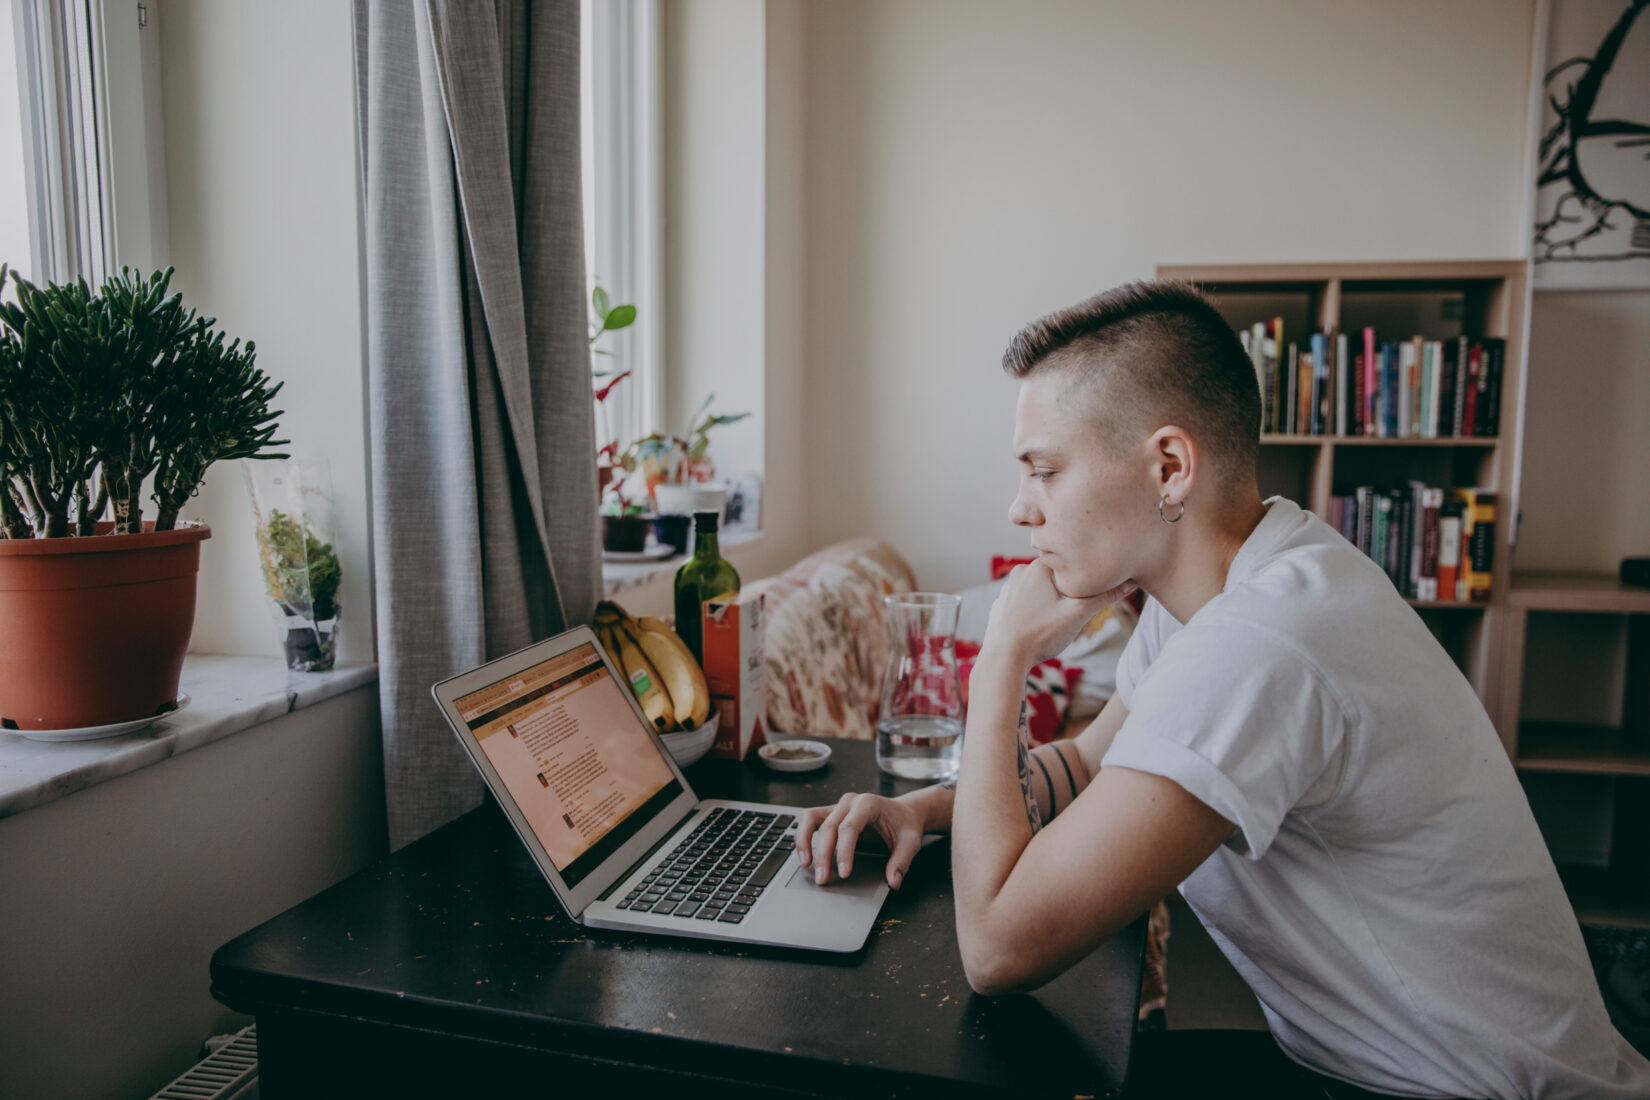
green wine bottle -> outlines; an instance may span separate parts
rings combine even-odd
[[[703,667],[702,632],[702,606],[705,601],[736,591],[740,586],[740,578],[733,565],[720,556],[718,534],[719,511],[696,511],[694,515],[695,541],[693,556],[679,569],[674,581],[675,631],[686,644],[696,661]]]

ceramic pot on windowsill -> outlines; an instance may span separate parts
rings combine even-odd
[[[103,522],[96,535],[62,538],[0,539],[0,647],[0,725],[17,732],[91,729],[156,716],[176,708],[181,671],[193,624],[200,545],[212,533],[205,524],[187,524],[157,532],[146,522],[142,534],[114,535],[112,522]]]
[[[169,291],[170,269],[144,276],[126,267],[94,289],[85,281],[39,287],[0,266],[0,403],[6,410],[6,430],[0,433],[0,726],[45,740],[85,740],[130,731],[184,704],[177,690],[194,619],[200,543],[211,535],[207,526],[179,520],[213,463],[239,458],[281,458],[273,399],[281,387],[255,366],[255,343],[232,340]]]
[[[716,511],[724,521],[727,497],[727,485],[722,482],[685,482],[681,483],[662,483],[653,487],[653,494],[658,512],[662,515],[678,514],[691,516],[695,511]]]

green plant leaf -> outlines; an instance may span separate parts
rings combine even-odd
[[[609,295],[599,284],[592,290],[592,302],[593,308],[598,317],[605,321],[611,309]]]
[[[614,331],[627,327],[635,321],[637,313],[635,306],[626,304],[614,307],[604,316],[603,331]]]

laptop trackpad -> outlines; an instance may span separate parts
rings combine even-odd
[[[820,886],[814,882],[814,869],[797,866],[785,885],[785,889],[799,889],[826,892],[840,896],[861,897],[872,897],[885,885],[885,871],[886,859],[860,854],[855,857],[853,871],[847,880],[833,879],[828,885]]]

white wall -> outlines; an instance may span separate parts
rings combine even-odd
[[[192,1065],[205,1038],[249,1023],[210,996],[209,960],[219,946],[383,856],[386,844],[377,690],[374,683],[0,821],[0,1038],[0,1091],[9,1099],[149,1096]]]
[[[664,342],[666,429],[679,434],[707,394],[717,394],[716,412],[759,412],[763,393],[764,149],[764,25],[762,0],[678,0],[662,7],[666,290]],[[760,415],[712,434],[719,474],[762,469],[764,445]]]
[[[995,3],[988,0],[845,0],[807,6],[806,253],[806,496],[814,545],[865,532],[885,536],[909,558],[922,585],[951,589],[984,580],[991,552],[1023,551],[1027,540],[1005,520],[1017,475],[1009,452],[1015,386],[998,367],[1006,342],[1028,320],[1169,263],[1474,258],[1520,255],[1526,99],[1533,3],[1502,0],[1370,2]]]
[[[1523,516],[1515,560],[1519,570],[1616,573],[1622,557],[1650,555],[1650,503],[1644,484],[1650,461],[1650,293],[1638,291],[1541,292],[1534,296],[1527,396],[1521,509]]]
[[[339,525],[337,546],[342,566],[340,660],[373,659],[360,304],[353,61],[350,5],[332,0],[287,0],[278,4],[161,0],[157,13],[161,25],[166,177],[173,286],[231,335],[256,341],[259,367],[286,384],[276,401],[291,454],[330,460]],[[214,537],[204,546],[193,651],[280,655],[281,649],[262,594],[251,509],[241,470],[234,463],[216,466],[186,515],[212,524]]]

